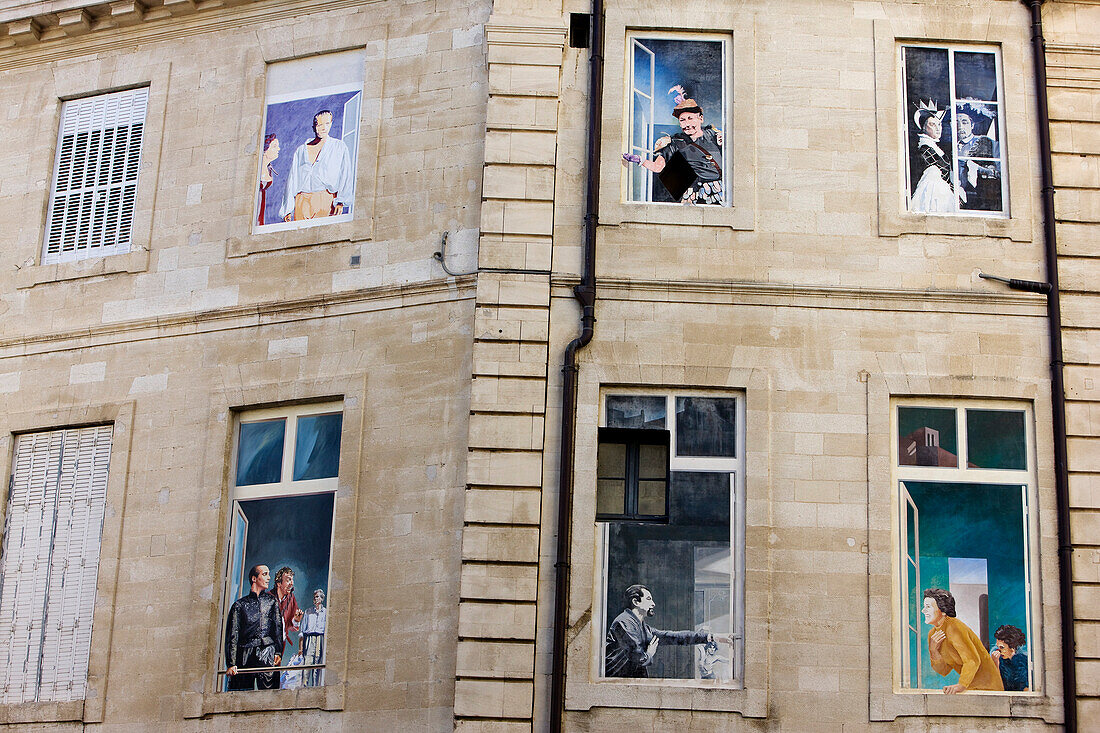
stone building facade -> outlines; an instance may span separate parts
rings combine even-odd
[[[0,10],[3,128],[18,142],[1,152],[0,210],[9,222],[0,240],[0,454],[8,483],[0,622],[11,626],[0,726],[260,730],[273,722],[312,729],[537,732],[550,728],[556,566],[568,561],[564,730],[1055,730],[1065,722],[1046,298],[1006,289],[978,274],[1044,281],[1039,146],[1029,10],[1017,1],[760,3],[607,3],[602,30],[595,333],[578,355],[576,415],[562,409],[562,353],[580,331],[573,291],[583,272],[590,54],[579,17],[587,3],[293,1],[92,3],[15,2]],[[1096,438],[1094,249],[1095,3],[1046,2],[1066,349],[1080,730],[1097,716]],[[325,590],[323,676],[276,690],[225,691],[224,627],[254,561],[296,569],[298,604]],[[100,95],[145,93],[138,163],[129,185],[133,198],[128,243],[114,248],[70,231],[60,202],[67,114]],[[1029,691],[941,693],[959,678],[932,668],[920,593],[935,583],[959,597],[959,615],[991,649],[1001,623],[1025,631]],[[660,200],[664,184],[621,156],[678,130],[669,75],[722,134],[720,203],[693,207]],[[606,638],[628,583],[646,584],[656,604],[652,625],[729,639],[717,646],[662,644],[644,680],[608,675]],[[328,190],[331,219],[300,223],[291,158],[322,165],[307,143],[325,112],[349,152],[352,193]],[[938,112],[949,185],[972,193],[947,213],[922,210],[922,130]],[[562,419],[575,424],[568,557],[557,554]],[[58,541],[76,512],[58,509],[78,495],[103,516],[94,554]],[[87,664],[57,682],[53,628],[85,641]],[[963,153],[954,143],[959,115],[970,115],[997,152]],[[93,580],[77,612],[61,613],[70,565]],[[97,182],[71,216],[99,227]],[[97,460],[66,463],[70,443]],[[270,130],[283,145],[272,160]]]

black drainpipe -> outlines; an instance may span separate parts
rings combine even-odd
[[[550,711],[550,730],[554,733],[562,732],[565,697],[565,667],[570,571],[570,544],[577,395],[577,352],[592,340],[595,320],[595,249],[599,207],[599,166],[603,77],[603,0],[592,0],[590,37],[591,43],[589,66],[587,158],[586,170],[583,263],[581,283],[573,289],[574,296],[581,305],[581,333],[569,343],[564,352],[561,421],[557,535],[556,552]]]
[[[1047,295],[1047,309],[1051,358],[1051,390],[1054,438],[1054,457],[1058,542],[1061,631],[1062,681],[1064,701],[1065,730],[1069,733],[1077,733],[1074,612],[1073,601],[1067,455],[1067,436],[1062,351],[1055,210],[1049,119],[1045,49],[1041,18],[1041,8],[1044,0],[1021,0],[1031,11],[1032,41],[1034,60],[1039,140],[1041,151],[1042,202],[1046,274],[1050,289]]]

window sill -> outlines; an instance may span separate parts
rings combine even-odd
[[[905,234],[926,234],[933,235],[1005,238],[1021,242],[1032,242],[1031,222],[1020,217],[1004,217],[960,214],[954,215],[931,215],[890,211],[891,192],[887,192],[879,197],[879,229],[882,236],[899,236]]]
[[[148,271],[149,251],[142,248],[121,254],[90,257],[86,259],[43,265],[28,266],[16,271],[16,288],[21,289],[31,288],[41,284],[125,273],[135,273]]]
[[[56,722],[78,722],[84,720],[84,700],[61,702],[34,702],[10,704],[0,704],[0,725],[26,724]]]
[[[262,690],[229,692],[183,693],[183,718],[194,719],[213,715],[282,710],[343,710],[345,703],[345,685],[326,685],[319,687],[290,690]]]
[[[256,254],[304,247],[341,244],[371,239],[373,227],[373,219],[368,218],[337,223],[325,223],[282,231],[251,234],[246,236],[230,237],[227,242],[227,255],[231,258],[245,257]]]
[[[1064,714],[1060,703],[1051,698],[1035,693],[1008,694],[999,692],[968,692],[957,695],[947,695],[941,692],[917,692],[871,693],[869,710],[871,722],[892,721],[902,717],[944,716],[982,718],[1037,718],[1051,724],[1064,724]]]
[[[654,680],[605,680],[581,683],[571,681],[568,687],[566,710],[585,711],[597,707],[644,709],[673,709],[739,713],[743,718],[766,718],[768,713],[767,690],[735,688],[714,683],[686,680]]]

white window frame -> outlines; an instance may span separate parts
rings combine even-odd
[[[721,208],[732,207],[732,160],[731,147],[734,143],[730,122],[731,97],[733,86],[733,39],[731,34],[707,32],[684,32],[637,30],[627,32],[624,77],[626,83],[623,96],[623,146],[636,153],[633,146],[633,99],[635,87],[633,53],[635,42],[640,42],[646,50],[652,52],[645,44],[645,40],[680,41],[699,41],[720,42],[722,50],[722,105],[721,114],[717,121],[709,119],[704,109],[704,120],[723,132],[722,159],[722,181],[723,187]],[[639,166],[646,174],[646,193],[650,200],[640,201],[632,199],[631,180],[634,173],[629,171],[622,178],[622,201],[625,205],[646,206],[683,207],[680,202],[661,202],[652,200],[655,174]],[[651,111],[661,106],[657,100],[669,101],[668,112],[671,120],[671,96],[653,87],[651,82]],[[653,130],[657,118],[654,111],[647,135],[649,148],[640,155],[646,160],[652,153],[652,147],[656,139]]]
[[[672,390],[625,388],[605,388],[600,391],[599,426],[606,427],[606,406],[608,396],[664,397],[666,402],[665,427],[670,433],[670,488],[672,473],[678,471],[728,473],[730,477],[730,547],[732,580],[730,590],[731,633],[735,636],[736,644],[731,651],[732,681],[665,678],[613,678],[604,676],[604,640],[611,619],[606,617],[608,546],[609,521],[595,521],[595,535],[597,544],[596,601],[598,623],[593,625],[594,679],[607,684],[659,684],[668,686],[742,688],[744,683],[745,627],[745,498],[744,494],[745,452],[745,395],[741,392],[713,392],[693,390]],[[698,457],[677,455],[675,405],[678,397],[724,398],[737,400],[736,418],[735,457]]]
[[[1006,130],[1005,92],[1001,45],[905,41],[897,43],[897,63],[900,70],[901,142],[901,167],[902,173],[901,212],[908,215],[962,218],[1011,219],[1008,149]],[[956,52],[972,52],[989,53],[994,56],[997,88],[997,139],[1000,155],[1002,210],[998,212],[962,209],[955,203],[956,210],[952,212],[914,212],[909,208],[912,191],[911,167],[909,142],[914,110],[907,108],[907,74],[904,49],[913,47],[939,49],[948,51],[948,81],[951,99],[947,103],[949,114],[945,114],[941,142],[949,133],[952,168],[952,187],[958,187],[958,163],[955,148],[956,129],[954,119],[956,105],[954,56]]]
[[[131,248],[141,173],[142,152],[147,126],[150,87],[142,86],[63,102],[59,127],[42,250],[42,265],[66,262],[129,252]],[[100,131],[123,124],[133,125],[139,123],[143,126],[133,149],[128,146],[124,151],[124,167],[133,169],[132,177],[123,176],[120,182],[100,184],[98,178],[103,166],[112,164],[103,146],[97,152],[96,181],[92,186],[60,188],[63,167],[70,171],[78,152],[64,145],[66,136]],[[62,207],[62,198],[74,196],[91,197],[78,207],[74,223],[69,211]],[[106,220],[111,197],[116,190],[118,197],[118,208],[112,221]],[[101,243],[111,231],[118,241],[110,245],[92,243],[97,235]],[[102,210],[102,225],[95,226],[96,212]],[[118,238],[120,229],[125,229],[125,236]]]
[[[335,532],[335,496],[339,482],[339,476],[293,481],[294,453],[296,444],[298,420],[303,417],[336,414],[344,415],[343,403],[338,401],[240,411],[236,416],[231,444],[230,481],[226,538],[227,547],[226,566],[222,574],[222,607],[218,624],[216,659],[217,669],[215,691],[223,690],[223,676],[225,620],[230,607],[237,598],[230,597],[234,585],[232,576],[236,544],[241,539],[236,536],[236,518],[240,501],[260,499],[297,497],[314,494],[332,494],[334,515],[329,540],[329,558],[327,576],[331,583]],[[237,463],[241,425],[285,418],[282,462],[279,482],[237,486]],[[240,585],[238,598],[245,593],[243,579]],[[341,439],[341,453],[345,447]]]
[[[84,700],[86,692],[101,547],[113,437],[113,424],[88,427],[29,432],[15,437],[0,572],[0,624],[9,632],[0,651],[0,702],[8,703]],[[13,659],[20,630],[24,635],[22,660]],[[20,616],[32,615],[32,622],[19,625]],[[27,594],[26,581],[32,584]]]
[[[908,658],[907,628],[912,620],[908,618],[908,604],[903,602],[907,580],[907,531],[905,506],[906,498],[905,481],[920,482],[1020,486],[1024,500],[1023,520],[1025,604],[1026,625],[1025,632],[1029,666],[1029,692],[992,692],[987,694],[1038,695],[1042,677],[1039,667],[1043,659],[1042,637],[1034,621],[1041,617],[1036,569],[1040,567],[1037,543],[1032,540],[1038,537],[1038,502],[1033,408],[1030,402],[1011,400],[920,398],[892,398],[890,408],[890,420],[894,549],[893,575],[894,641],[894,692],[904,694],[926,694],[940,691],[941,687],[905,687]],[[1019,470],[1009,469],[967,468],[968,438],[966,428],[967,409],[1023,412],[1024,423],[1026,467]],[[955,410],[958,467],[900,465],[898,415],[898,408],[949,408]],[[926,634],[919,617],[916,621],[919,644]]]

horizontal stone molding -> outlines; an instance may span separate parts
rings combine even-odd
[[[869,310],[1015,315],[1030,317],[1046,317],[1045,296],[1034,294],[1019,294],[994,285],[976,285],[974,291],[892,289],[765,283],[734,281],[631,279],[606,278],[597,280],[597,299],[605,300],[753,305]],[[573,298],[572,287],[580,282],[576,276],[555,275],[551,278],[552,298]]]
[[[336,317],[395,308],[470,299],[474,297],[474,275],[409,285],[405,284],[361,289],[334,294],[317,295],[301,299],[222,308],[124,321],[89,328],[20,336],[0,340],[0,359],[82,348],[87,348],[152,339],[238,329],[304,320]]]

